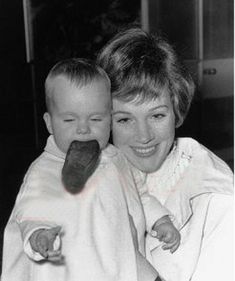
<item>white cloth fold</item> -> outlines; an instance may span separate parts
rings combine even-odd
[[[166,160],[158,171],[147,176],[146,183],[149,194],[156,197],[174,216],[176,225],[180,229],[181,237],[181,242],[180,246],[176,252],[172,254],[168,251],[161,250],[161,244],[149,235],[147,237],[147,253],[148,257],[163,278],[168,281],[203,281],[208,280],[219,281],[223,280],[232,281],[232,269],[230,260],[233,260],[233,251],[231,245],[233,239],[231,233],[233,233],[233,223],[231,215],[233,211],[233,174],[229,167],[220,159],[214,154],[196,141],[190,138],[180,138],[176,140],[175,146],[168,156]],[[215,248],[218,248],[218,252],[215,256]],[[224,262],[220,256],[229,261]],[[227,279],[222,278],[223,274]]]
[[[145,223],[143,211],[130,169],[126,164],[126,160],[121,156],[116,148],[110,145],[102,153],[101,163],[95,172],[88,180],[82,192],[73,196],[65,190],[61,181],[61,170],[63,166],[65,155],[56,147],[53,137],[50,135],[44,152],[33,162],[25,176],[24,181],[18,194],[14,208],[5,230],[4,239],[2,275],[1,281],[97,281],[154,281],[158,274],[145,258]],[[47,227],[61,226],[63,230],[62,243],[62,254],[65,258],[65,265],[55,265],[49,262],[34,262],[27,256],[23,250],[31,233],[43,225]],[[130,222],[130,215],[133,219],[133,226]]]

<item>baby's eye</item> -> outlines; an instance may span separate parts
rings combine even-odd
[[[76,120],[72,118],[67,118],[69,119],[64,119],[64,122],[72,122]]]

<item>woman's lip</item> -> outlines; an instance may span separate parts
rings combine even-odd
[[[152,155],[156,152],[157,146],[158,145],[153,145],[155,146],[145,147],[133,147],[133,146],[131,147],[134,153],[139,157],[148,157]]]

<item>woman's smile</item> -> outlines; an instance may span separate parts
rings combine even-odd
[[[155,154],[157,150],[157,145],[152,146],[144,147],[130,146],[134,153],[137,157],[149,157]]]

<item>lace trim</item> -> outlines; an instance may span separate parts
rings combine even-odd
[[[147,175],[147,183],[149,192],[157,197],[163,204],[171,192],[174,192],[174,187],[188,166],[191,161],[192,157],[190,153],[186,153],[179,147],[181,147],[178,142],[179,141],[175,141],[174,146],[172,150],[168,156],[160,169],[154,173]]]
[[[180,157],[178,159],[177,164],[173,173],[171,177],[172,178],[171,185],[175,185],[178,181],[185,170],[186,168],[189,164],[192,158],[192,156],[190,155],[188,155],[183,152],[182,152]]]

